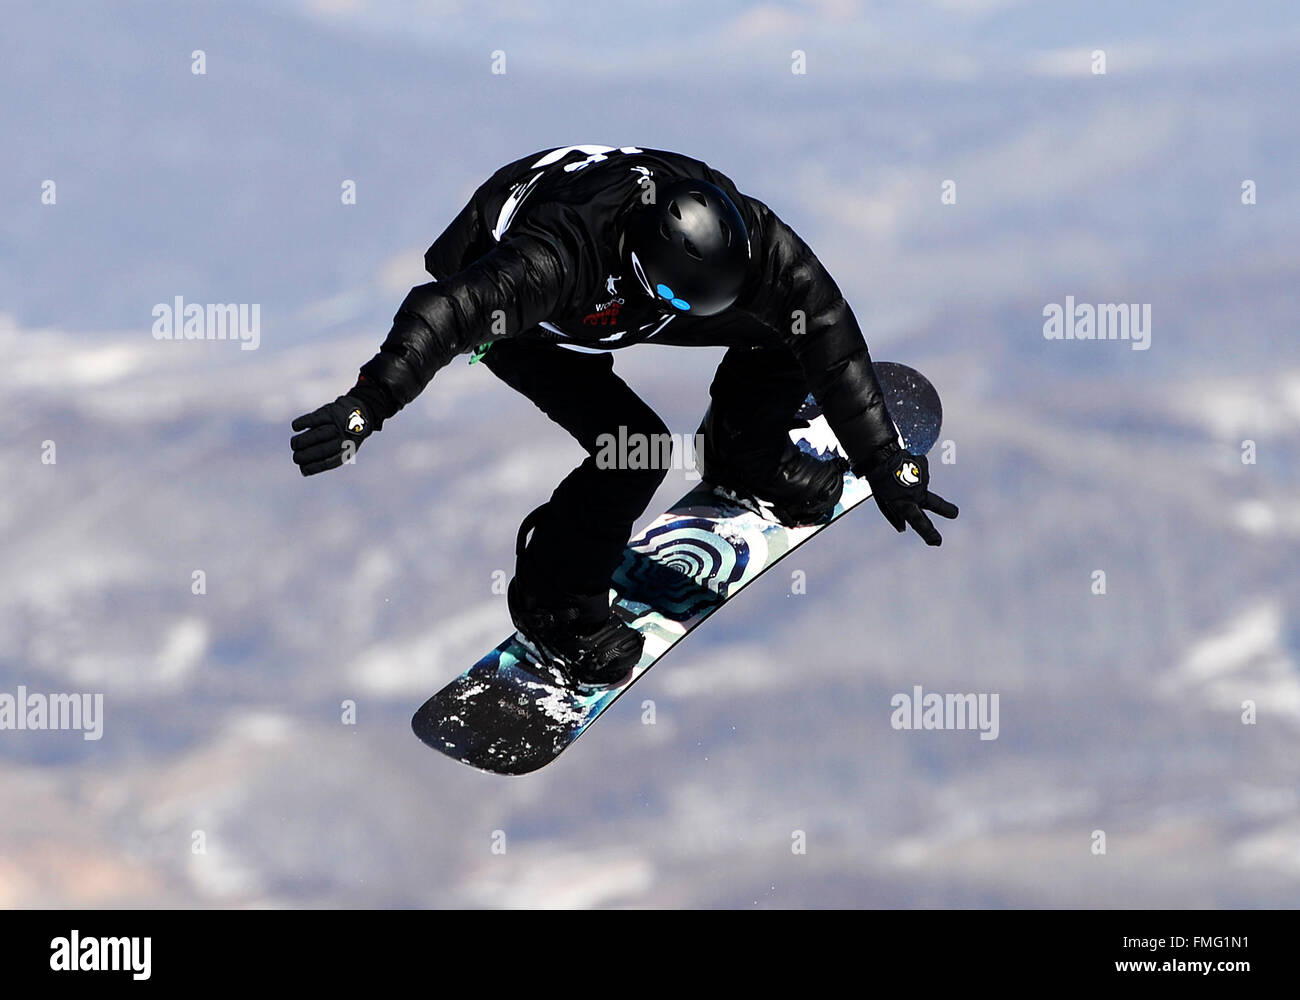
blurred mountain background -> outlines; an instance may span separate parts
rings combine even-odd
[[[0,45],[0,331],[6,410],[0,502],[0,691],[102,692],[105,734],[0,731],[0,906],[460,906],[1277,907],[1300,900],[1300,560],[1300,354],[1297,345],[1300,12],[1292,2],[926,0],[568,5],[527,0],[281,0],[272,3],[8,2]],[[421,272],[422,254],[481,180],[508,159],[569,142],[674,148],[709,161],[785,218],[817,251],[854,306],[876,357],[919,366],[944,394],[948,457],[933,464],[935,490],[963,507],[938,551],[897,535],[867,508],[797,552],[658,666],[556,765],[522,780],[484,776],[429,752],[408,731],[411,711],[510,631],[492,574],[510,569],[515,525],[581,457],[577,445],[482,368],[457,361],[343,470],[304,481],[289,461],[289,420],[347,389]],[[720,351],[643,346],[617,354],[616,368],[683,435],[695,430]],[[998,693],[1001,736],[892,730],[890,698],[919,684],[927,691]],[[261,305],[261,345],[154,340],[152,308],[175,298]],[[1152,344],[1045,341],[1042,308],[1066,299],[1152,305]],[[673,472],[643,523],[686,490]]]

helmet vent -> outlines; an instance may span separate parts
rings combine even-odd
[[[719,220],[720,229],[723,235],[724,243],[725,246],[730,246],[732,241],[732,236],[731,229],[724,220]]]
[[[663,239],[671,241],[671,234],[666,221],[660,221],[659,233]]]
[[[703,256],[693,242],[687,238],[683,238],[683,247],[688,255],[696,260],[703,261]]]
[[[680,221],[682,218],[682,213],[675,198],[669,205],[668,208],[672,215]]]
[[[707,200],[703,193],[696,191],[692,191],[688,193],[701,205],[707,207]]]

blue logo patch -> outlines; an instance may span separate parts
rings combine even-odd
[[[663,297],[669,300],[672,305],[679,310],[686,311],[690,309],[689,303],[682,299],[675,296],[671,288],[663,283],[659,283],[656,288],[657,292]]]

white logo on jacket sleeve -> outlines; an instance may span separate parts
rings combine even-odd
[[[536,173],[526,181],[522,181],[514,185],[509,196],[503,204],[498,216],[497,223],[492,232],[493,238],[499,243],[522,203],[526,199],[542,176],[542,173]]]
[[[366,426],[364,417],[359,409],[354,408],[350,413],[347,420],[347,427],[348,431],[355,434],[359,434],[363,432]]]

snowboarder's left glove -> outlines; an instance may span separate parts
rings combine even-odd
[[[865,474],[881,512],[900,534],[909,524],[929,546],[941,545],[942,538],[925,512],[927,510],[945,518],[952,519],[958,517],[958,508],[937,495],[928,491],[929,475],[927,457],[898,449]]]
[[[304,477],[339,467],[352,456],[363,441],[380,426],[372,418],[370,406],[353,395],[344,395],[310,413],[297,417],[292,423],[292,430],[300,432],[292,437],[293,460]]]

